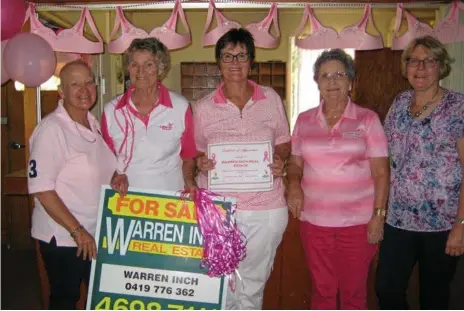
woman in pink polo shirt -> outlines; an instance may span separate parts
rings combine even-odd
[[[366,282],[371,261],[377,249],[377,244],[382,238],[384,218],[389,186],[388,155],[387,141],[378,117],[374,111],[356,105],[349,96],[355,73],[353,59],[340,48],[323,52],[317,60],[314,67],[314,79],[317,83],[322,97],[321,105],[300,114],[295,125],[292,142],[292,153],[288,165],[288,205],[294,216],[300,219],[301,236],[313,282],[312,293],[312,309],[337,309],[337,293],[340,292],[341,309],[367,309],[366,296]]]
[[[208,144],[217,143],[244,143],[270,141],[274,149],[274,160],[270,168],[275,177],[272,190],[263,192],[246,192],[222,193],[222,195],[237,198],[237,207],[236,218],[239,230],[245,235],[247,242],[247,256],[239,265],[235,292],[228,291],[226,309],[261,309],[265,284],[270,274],[276,251],[288,222],[288,211],[284,195],[284,188],[281,177],[284,172],[284,163],[290,152],[290,137],[288,124],[281,99],[272,88],[258,85],[247,78],[255,57],[255,47],[252,35],[246,29],[232,29],[218,40],[215,49],[216,60],[222,74],[223,82],[215,91],[194,104],[195,138],[198,150],[203,153],[196,161],[201,172],[198,177],[199,186],[204,188],[208,186],[207,171],[213,169],[214,165],[211,155],[206,154]]]
[[[95,236],[99,204],[99,198],[101,186],[109,183],[116,166],[116,159],[101,136],[98,122],[89,111],[96,100],[96,87],[93,74],[87,64],[82,61],[74,61],[64,66],[60,73],[61,84],[59,92],[61,98],[55,111],[45,117],[35,129],[30,139],[30,154],[28,178],[29,193],[34,195],[35,203],[32,219],[32,237],[38,239],[41,252],[50,284],[50,309],[68,310],[76,308],[76,304],[80,296],[80,285],[83,278],[88,285],[90,273],[90,259],[95,258],[96,252]]]
[[[159,39],[151,38],[135,39],[126,51],[126,62],[131,84],[126,93],[118,96],[106,105],[102,117],[102,133],[105,140],[117,157],[118,163],[116,172],[112,181],[112,188],[125,194],[128,186],[147,189],[175,191],[186,189],[193,191],[197,188],[194,178],[196,149],[194,140],[192,116],[188,101],[182,96],[167,89],[160,81],[168,74],[170,66],[170,59],[167,47]]]

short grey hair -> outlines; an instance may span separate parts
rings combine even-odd
[[[152,53],[155,59],[158,72],[157,73],[158,79],[161,80],[166,77],[170,69],[171,64],[170,61],[170,55],[168,49],[161,41],[156,38],[152,37],[141,39],[134,39],[127,50],[125,52],[125,64],[128,65],[134,52],[146,51]]]
[[[341,49],[331,49],[321,53],[321,54],[317,59],[314,65],[313,69],[314,73],[314,77],[313,77],[316,82],[319,74],[320,68],[325,62],[335,60],[340,61],[345,66],[345,71],[349,80],[353,80],[355,76],[355,64],[353,59],[351,56]]]

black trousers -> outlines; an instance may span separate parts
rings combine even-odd
[[[90,275],[91,260],[84,260],[80,257],[76,257],[77,247],[65,247],[57,246],[55,238],[51,239],[50,244],[39,240],[40,250],[44,262],[48,277],[50,286],[50,302],[49,309],[56,310],[71,310],[76,309],[76,304],[80,297],[80,286],[83,279],[88,287]]]
[[[459,257],[454,257],[444,254],[449,231],[439,232],[416,232],[399,229],[386,224],[384,230],[384,239],[381,243],[380,247],[376,278],[376,290],[380,309],[408,309],[406,293],[412,271],[417,262],[419,266],[419,300],[421,309],[433,309],[444,310],[448,309],[450,290],[450,285],[453,279]]]

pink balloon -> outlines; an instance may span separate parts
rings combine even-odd
[[[8,40],[21,31],[25,19],[26,11],[26,5],[24,0],[1,0],[1,40]]]
[[[11,79],[20,82],[28,87],[38,87],[52,76],[54,72],[56,64],[56,59],[55,54],[52,48],[44,39],[37,35],[23,32],[13,37],[9,42],[5,49],[3,57],[5,68]]]
[[[5,64],[3,60],[4,51],[6,46],[8,42],[8,40],[6,40],[1,42],[1,78],[1,82],[0,84],[3,84],[9,80],[11,79],[5,69]]]

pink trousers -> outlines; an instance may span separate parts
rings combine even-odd
[[[302,241],[312,279],[312,309],[319,309],[332,310],[337,309],[337,295],[340,291],[340,308],[344,310],[349,309],[367,309],[367,279],[371,262],[379,246],[367,243],[367,225],[344,227],[322,227],[313,225],[307,222],[301,222],[300,225]]]

